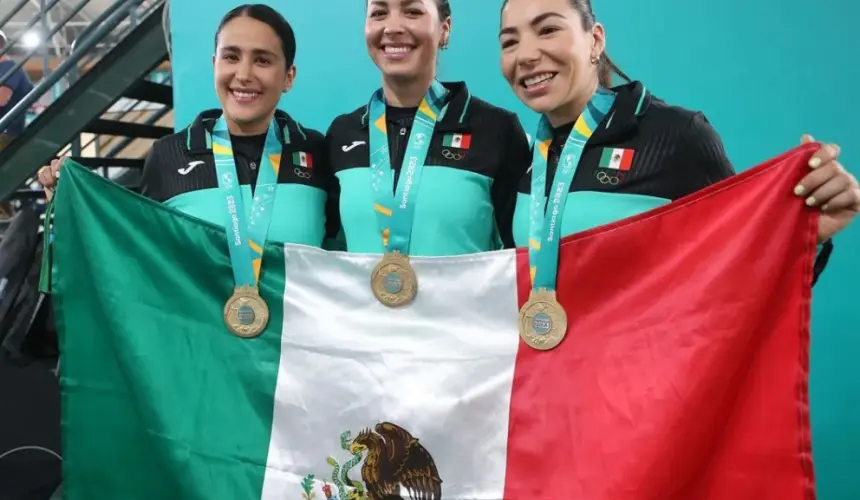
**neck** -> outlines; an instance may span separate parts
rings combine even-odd
[[[226,116],[227,128],[231,135],[238,136],[249,136],[260,135],[266,133],[274,115],[274,110],[266,119],[262,119],[249,122],[239,123]]]
[[[396,107],[402,107],[406,108],[419,106],[427,91],[434,77],[432,73],[427,76],[421,76],[410,79],[402,79],[391,77],[383,77],[382,88],[387,104]]]
[[[572,99],[546,114],[548,120],[553,128],[575,122],[581,114],[589,101],[597,90],[598,86],[598,82],[596,80],[587,87],[588,91],[580,94],[576,96]]]

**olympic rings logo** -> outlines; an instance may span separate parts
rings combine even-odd
[[[297,167],[295,168],[294,169],[294,174],[300,178],[307,179],[311,178],[311,172],[308,170],[302,169]]]
[[[595,173],[596,179],[603,184],[608,184],[614,186],[618,185],[623,179],[623,175],[610,175],[603,171],[599,171]]]
[[[459,161],[464,159],[467,154],[459,152],[454,152],[446,148],[442,150],[442,156],[449,160]]]

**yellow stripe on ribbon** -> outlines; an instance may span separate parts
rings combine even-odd
[[[282,155],[279,153],[275,153],[277,154],[269,154],[269,159],[271,162],[275,171],[276,175],[279,173],[281,158]]]
[[[536,275],[536,266],[531,266],[530,269],[530,281],[532,285],[534,284],[534,280]]]
[[[587,139],[588,139],[592,136],[593,132],[589,127],[585,119],[582,118],[577,120],[574,127],[576,131],[582,135]]]
[[[376,121],[374,124],[376,127],[378,129],[387,135],[387,131],[385,114],[382,114]]]
[[[390,234],[390,229],[385,229],[382,233],[383,247],[387,247]]]
[[[223,145],[216,141],[213,141],[212,148],[214,154],[229,155],[233,154],[231,148]]]
[[[539,241],[538,241],[533,238],[529,238],[529,245],[532,249],[536,250],[540,250],[541,245]]]
[[[253,267],[255,278],[256,281],[259,282],[259,278],[260,274],[262,258],[260,257],[261,258],[256,258],[252,260]]]
[[[538,143],[538,149],[540,153],[544,160],[548,160],[548,152],[552,141],[553,140],[549,139]]]
[[[388,216],[392,216],[392,210],[385,207],[377,203],[374,203],[373,208],[378,212],[384,215]]]
[[[422,99],[421,105],[419,107],[419,111],[423,113],[431,119],[435,121],[437,117],[436,113],[429,107],[425,97],[425,99]]]

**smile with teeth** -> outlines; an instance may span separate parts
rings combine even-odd
[[[383,47],[386,54],[405,54],[410,52],[413,50],[411,46],[397,46],[387,45]]]
[[[526,78],[522,80],[521,84],[527,88],[535,86],[552,80],[558,73],[549,72],[536,75],[534,75]]]
[[[259,92],[247,91],[243,91],[232,89],[231,88],[231,92],[233,96],[240,100],[250,100],[256,98],[261,94]]]

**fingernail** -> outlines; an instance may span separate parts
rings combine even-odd
[[[797,185],[794,189],[794,193],[798,196],[800,196],[804,194],[805,190],[804,186],[802,185]]]
[[[829,205],[827,204],[826,204],[821,207],[822,212],[823,211],[827,211],[829,209]]]
[[[808,164],[812,168],[816,168],[820,166],[821,164],[821,159],[817,157],[815,157],[810,160]]]
[[[809,206],[814,206],[816,202],[815,198],[813,197],[808,197],[806,200],[806,204]]]

